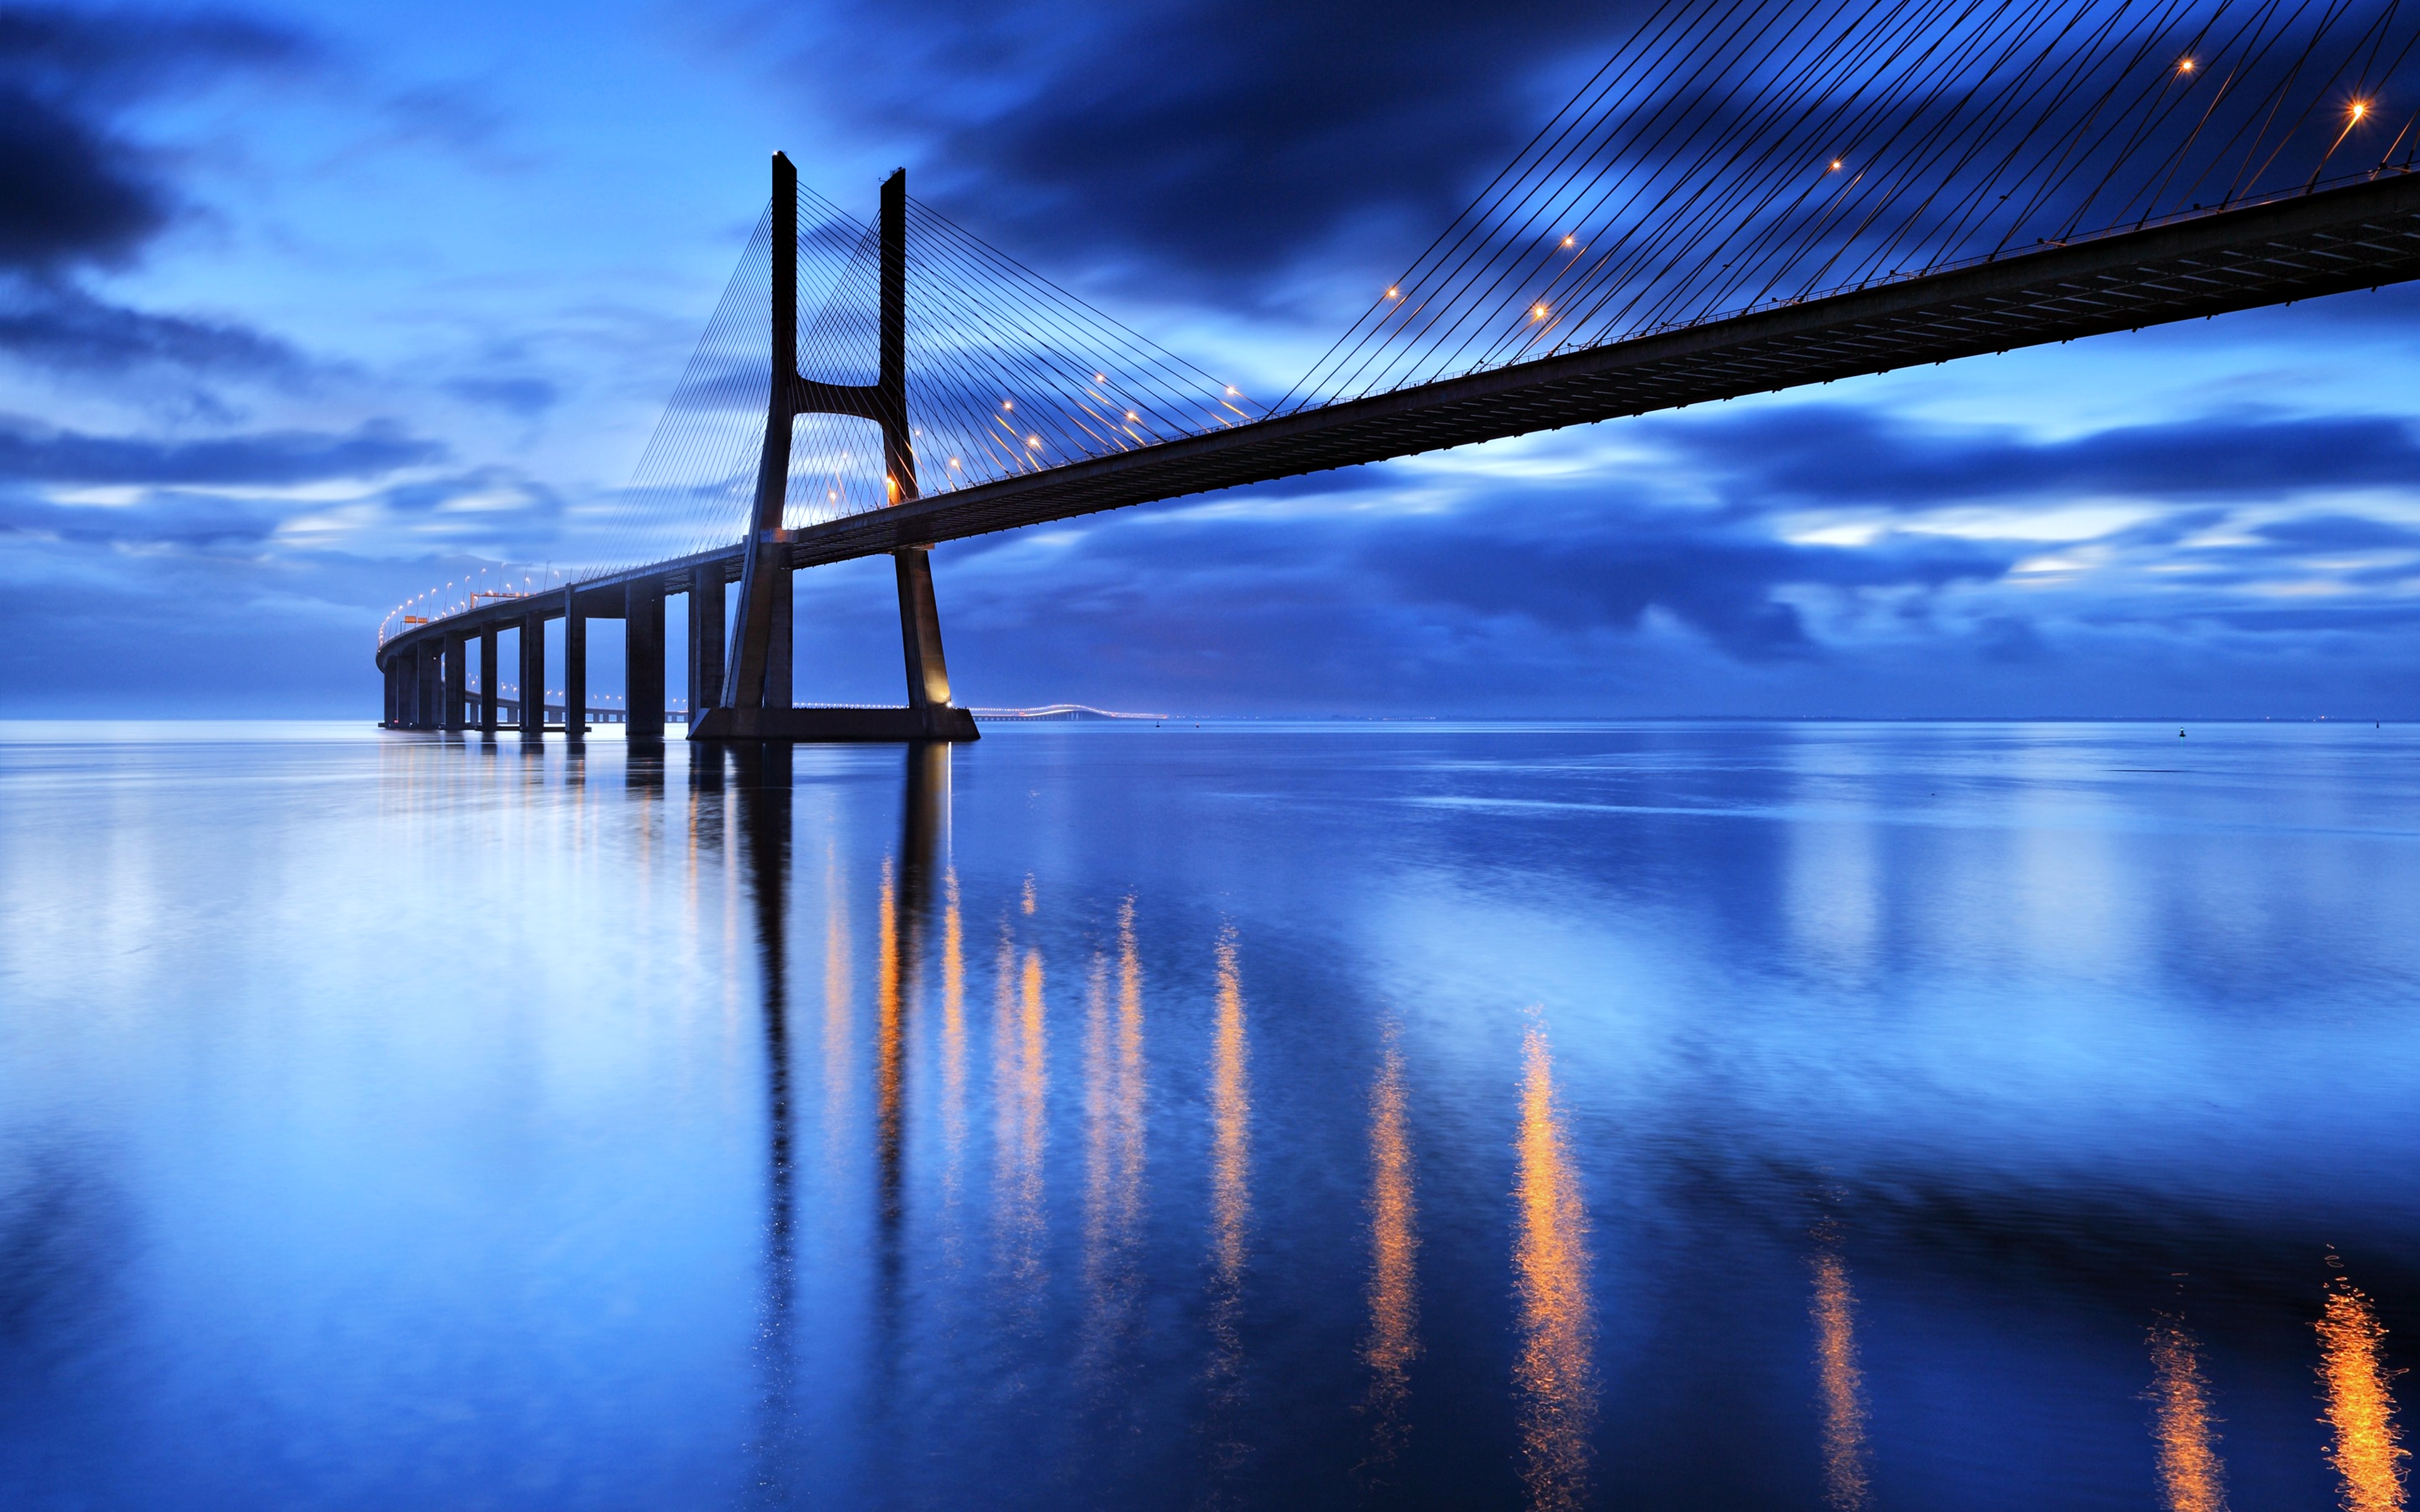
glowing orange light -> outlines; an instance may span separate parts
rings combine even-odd
[[[2195,68],[2195,61],[2188,57],[2180,61],[2179,66],[2179,72],[2189,73]]]
[[[1374,1420],[1373,1462],[1390,1462],[1405,1436],[1402,1416],[1409,1394],[1409,1366],[1419,1354],[1417,1263],[1417,1202],[1401,1053],[1390,1026],[1386,1039],[1380,1074],[1373,1089],[1371,1129],[1372,1184],[1370,1197],[1372,1267],[1367,1288],[1370,1326],[1362,1356],[1372,1374],[1366,1406]]]
[[[1005,410],[1013,410],[1014,407],[1013,400],[1003,400],[1001,408]]]
[[[1570,236],[1566,236],[1562,240],[1562,246],[1567,247],[1574,245],[1575,239]]]
[[[2151,1395],[2158,1465],[2166,1512],[2226,1512],[2224,1467],[2215,1448],[2218,1441],[2208,1383],[2200,1368],[2198,1341],[2174,1318],[2163,1318],[2151,1332],[2150,1344],[2156,1377]]]
[[[1841,169],[1844,163],[1839,160],[1834,160],[1830,164],[1830,171],[1838,171]]]
[[[1037,435],[1028,437],[1027,446],[1031,449],[1038,450],[1043,442]]]
[[[2402,1447],[2383,1350],[2384,1329],[2366,1295],[2338,1277],[2326,1293],[2323,1314],[2316,1325],[2322,1350],[2321,1379],[2326,1390],[2327,1420],[2333,1431],[2328,1457],[2340,1476],[2343,1504],[2351,1512],[2398,1512],[2404,1504],[2401,1460],[2408,1455]]]
[[[1106,381],[1105,375],[1096,373],[1094,381],[1097,383],[1101,383]]]
[[[1869,1499],[1865,1434],[1867,1414],[1854,1331],[1856,1301],[1834,1232],[1828,1227],[1819,1230],[1821,1244],[1813,1262],[1815,1291],[1811,1312],[1816,1330],[1819,1380],[1824,1410],[1823,1443],[1827,1503],[1837,1512],[1862,1512]]]
[[[1386,290],[1386,297],[1391,299],[1399,298],[1400,296],[1398,287],[1390,286]]]
[[[959,457],[953,457],[949,459],[948,466],[953,469],[959,469],[961,465]]]
[[[1127,410],[1125,416],[1127,422],[1134,422],[1138,420],[1138,413],[1133,410]]]
[[[1548,313],[1548,307],[1544,302],[1533,305],[1531,312],[1533,319],[1544,319]]]
[[[2362,119],[2366,115],[2368,108],[2368,102],[2356,100],[2352,102],[2350,108],[2351,118],[2356,121]]]
[[[1239,392],[1233,385],[1228,385],[1225,391],[1227,394],[1232,396],[1237,394]]]
[[[1598,1384],[1592,1352],[1595,1327],[1589,1281],[1592,1266],[1588,1239],[1590,1226],[1576,1168],[1554,1090],[1551,1054],[1542,1026],[1533,1022],[1525,1032],[1514,1198],[1516,1220],[1513,1265],[1521,1345],[1514,1363],[1513,1381],[1521,1404],[1524,1473],[1532,1507],[1552,1509],[1576,1508],[1586,1504]]]

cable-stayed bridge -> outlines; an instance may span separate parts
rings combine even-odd
[[[953,702],[927,551],[938,543],[1121,507],[1594,421],[2366,288],[2420,277],[2420,10],[2391,0],[1818,0],[1663,4],[1285,395],[1264,402],[1204,374],[911,199],[894,173],[868,226],[804,190],[776,154],[771,202],[595,555],[605,563],[539,590],[444,593],[398,609],[380,632],[390,726],[494,729],[502,710],[498,635],[518,631],[519,688],[545,688],[547,624],[559,621],[566,729],[582,726],[588,620],[623,621],[629,734],[660,736],[665,723],[664,595],[688,593],[690,738],[973,739],[973,718]],[[799,706],[790,663],[792,572],[877,553],[895,560],[908,702],[897,709]],[[543,733],[551,694],[513,701],[523,734]]]

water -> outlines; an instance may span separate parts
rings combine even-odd
[[[0,1505],[32,1508],[1579,1506],[1893,1508],[2399,1506],[2394,1395],[2419,1325],[2420,732],[2342,726],[1645,725],[995,728],[973,748],[800,749],[787,767],[593,742],[585,752],[323,727],[0,726]]]

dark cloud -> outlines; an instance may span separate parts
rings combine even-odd
[[[1523,0],[1476,7],[1441,1],[1210,4],[1207,0],[1152,0],[1113,8],[972,5],[961,0],[912,1],[848,11],[808,41],[816,64],[791,76],[829,80],[836,50],[890,61],[820,91],[858,122],[886,127],[925,144],[917,190],[1023,249],[1141,254],[1158,277],[1189,274],[1212,283],[1250,286],[1295,254],[1373,219],[1431,230],[1445,222],[1610,51],[1639,8],[1625,3],[1580,8]],[[750,20],[752,34],[780,20],[763,13]],[[1386,243],[1404,254],[1397,227]]]
[[[1687,416],[1648,421],[1648,432],[1694,468],[1718,480],[1733,506],[1749,512],[1780,507],[1863,505],[1921,510],[1976,501],[2115,495],[2149,499],[2198,500],[2283,497],[2357,486],[2405,485],[2420,474],[2420,443],[2407,421],[2384,416],[2302,418],[2246,413],[2113,428],[2068,440],[2037,441],[2011,428],[1940,426],[1896,421],[1869,409],[1826,403],[1749,409],[1734,417]]]
[[[43,281],[0,282],[0,350],[54,370],[108,375],[146,366],[164,366],[232,376],[294,380],[313,371],[313,365],[289,345],[240,325],[184,316],[151,314],[107,303],[72,287]]]
[[[0,268],[50,276],[80,264],[122,262],[168,224],[178,199],[150,153],[114,130],[113,115],[133,98],[202,85],[226,73],[290,63],[307,54],[304,44],[290,33],[230,15],[171,16],[10,6],[0,9]]]
[[[371,422],[343,433],[281,431],[190,440],[171,440],[96,436],[38,427],[22,421],[0,421],[0,478],[51,484],[162,486],[288,485],[336,478],[373,478],[442,458],[442,444],[411,436],[390,422]]]
[[[161,185],[128,165],[132,154],[124,145],[108,140],[88,119],[0,85],[0,266],[45,272],[76,261],[118,261],[158,231],[168,218],[168,195]]]
[[[55,372],[113,375],[149,366],[291,379],[304,365],[284,343],[228,322],[148,314],[103,302],[77,285],[79,271],[132,261],[179,217],[185,207],[163,156],[121,129],[127,109],[138,102],[201,90],[228,78],[295,68],[313,60],[313,46],[291,31],[229,13],[204,11],[186,14],[0,6],[0,352]],[[225,407],[207,395],[189,395],[194,409],[225,412]]]

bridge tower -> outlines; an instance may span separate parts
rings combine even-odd
[[[953,705],[926,546],[893,550],[908,702],[905,708],[843,709],[793,707],[790,544],[783,526],[794,423],[799,414],[832,413],[868,419],[880,427],[889,508],[919,498],[906,382],[906,199],[904,168],[882,185],[879,218],[878,363],[876,381],[870,385],[831,384],[805,378],[798,371],[798,199],[796,168],[783,153],[772,158],[772,301],[768,409],[725,675],[717,698],[694,718],[689,738],[835,741],[973,740],[979,736],[970,712]]]

